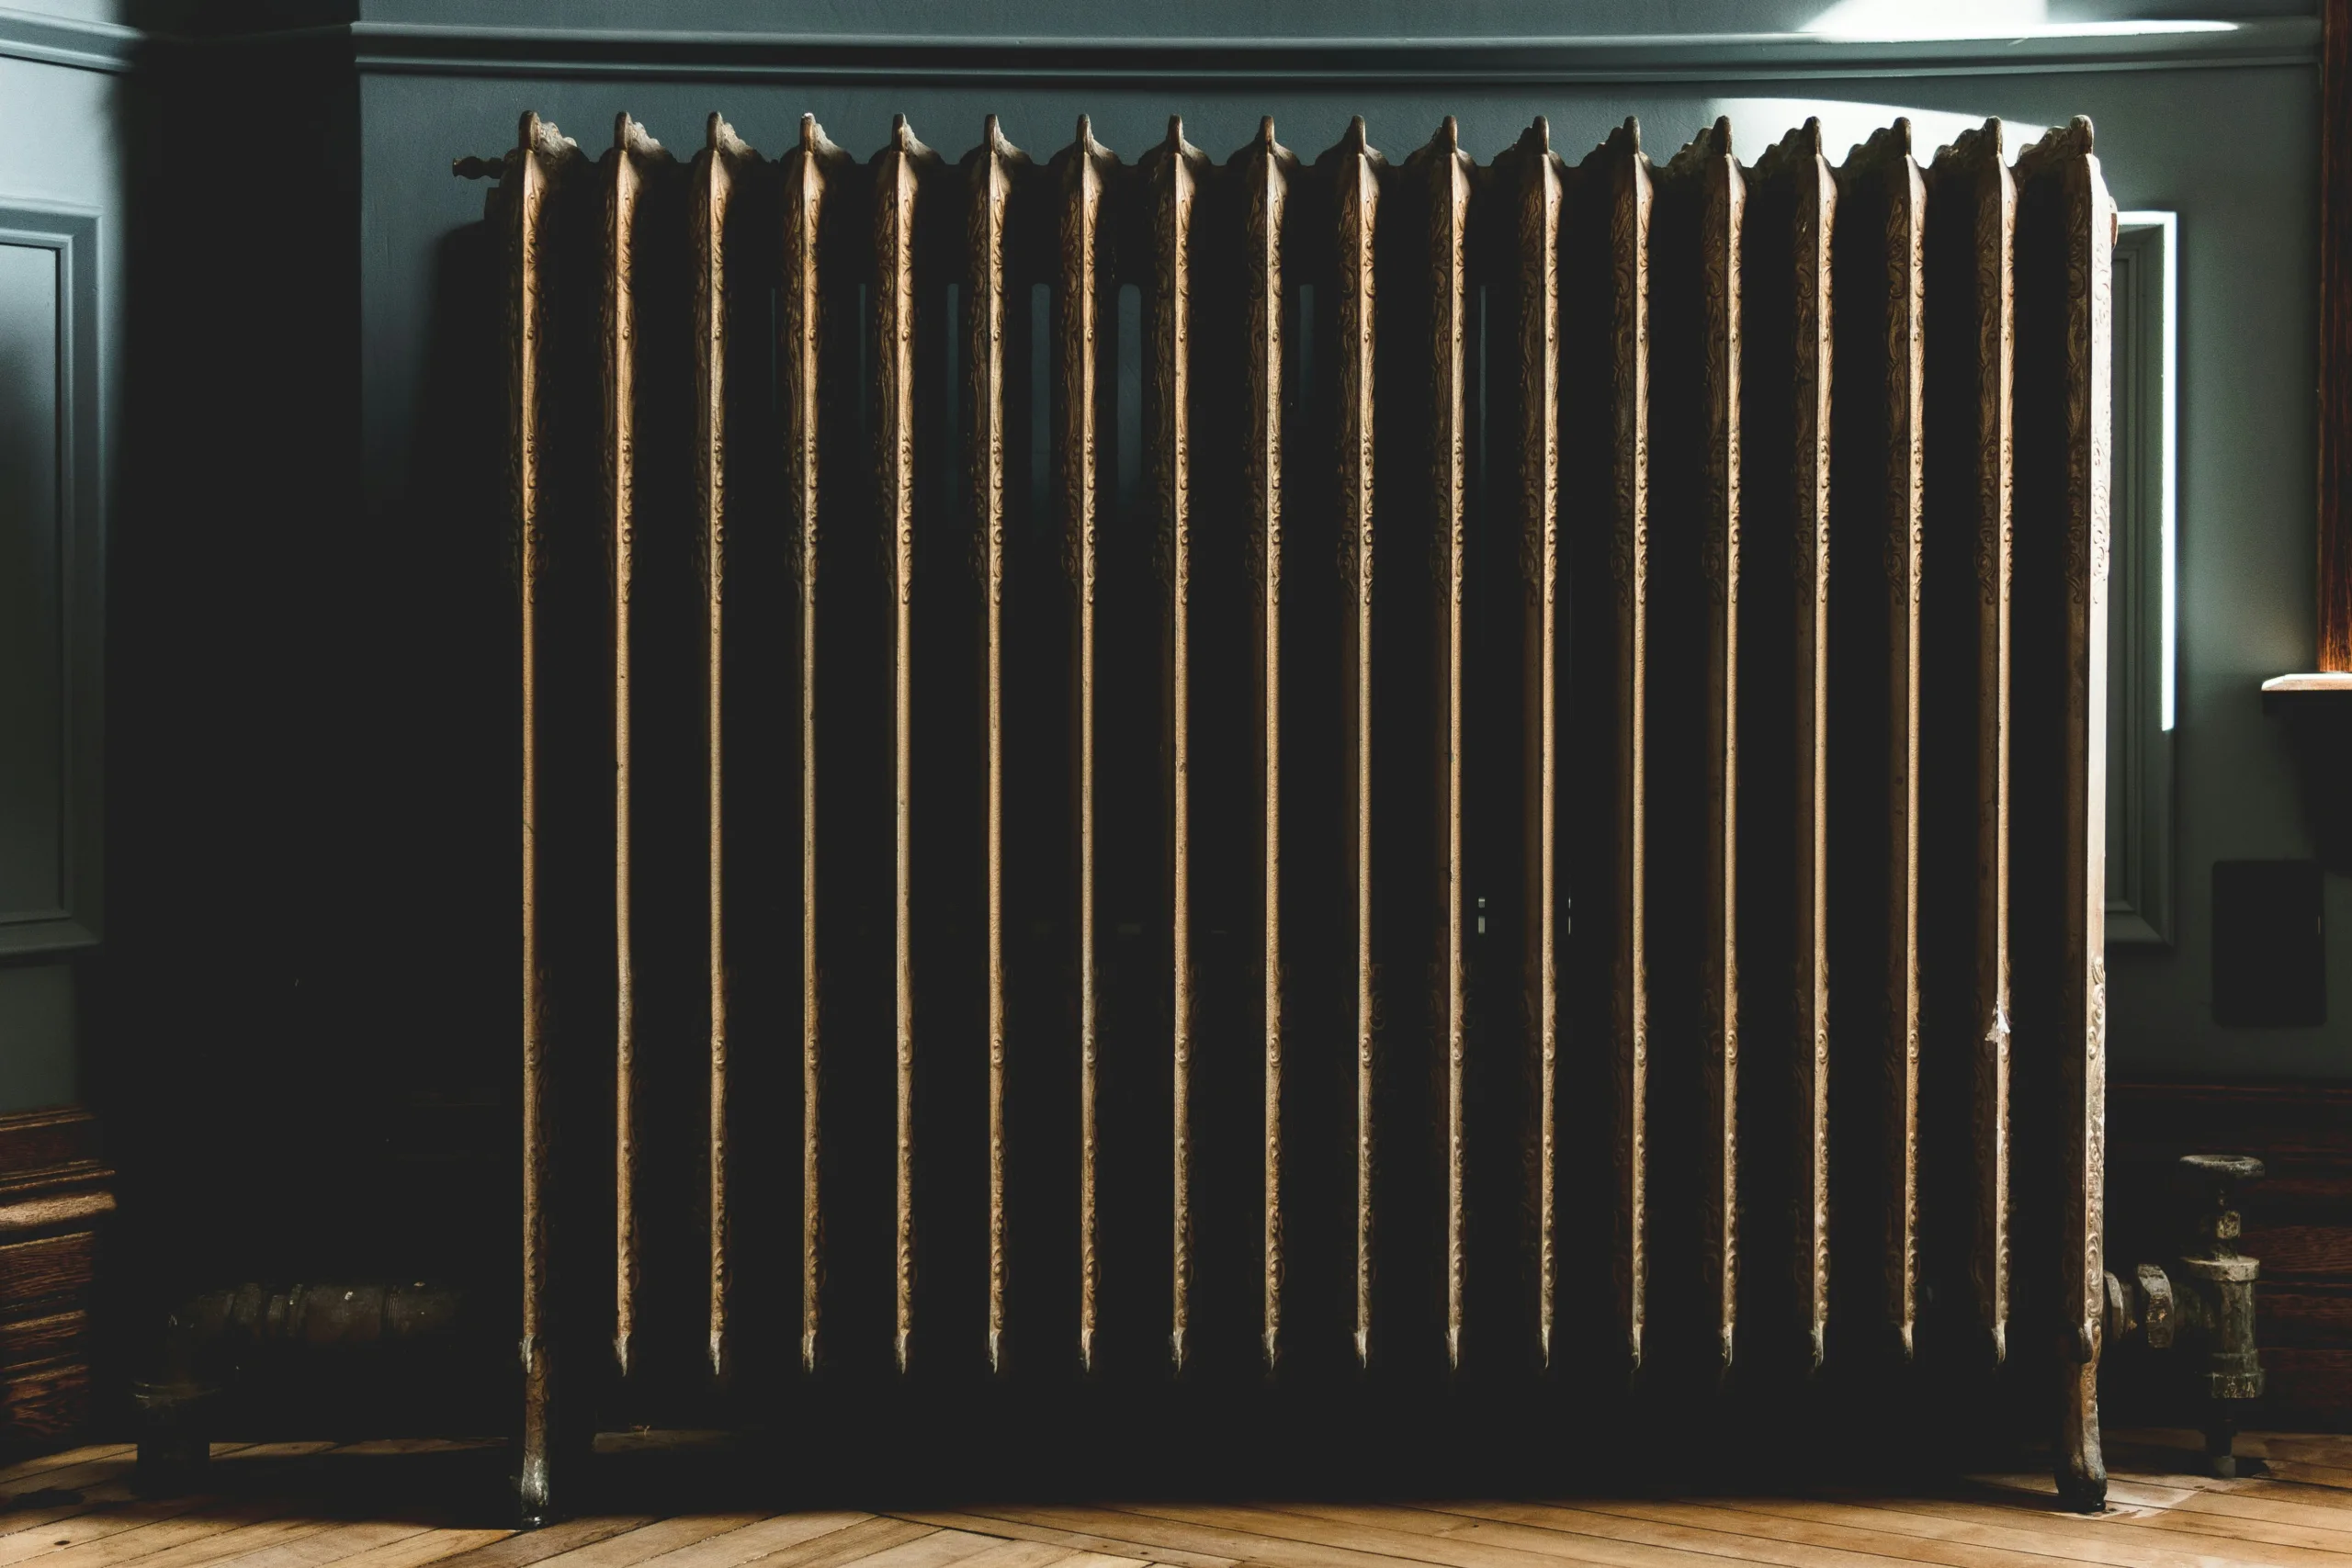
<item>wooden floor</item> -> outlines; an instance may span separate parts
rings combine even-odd
[[[2240,1445],[2268,1474],[2224,1482],[2191,1474],[2192,1435],[2150,1431],[2110,1438],[2110,1511],[2094,1518],[2056,1512],[2047,1477],[1984,1475],[1905,1494],[1417,1502],[991,1506],[971,1512],[704,1513],[583,1517],[528,1534],[460,1526],[423,1468],[438,1456],[488,1460],[478,1445],[424,1443],[220,1445],[204,1495],[142,1499],[130,1489],[131,1450],[117,1446],[81,1449],[0,1470],[0,1568],[1719,1568],[1731,1562],[1806,1568],[2052,1568],[2053,1560],[2124,1568],[2352,1567],[2352,1438],[2249,1434]],[[404,1479],[371,1492],[352,1478],[401,1468]]]

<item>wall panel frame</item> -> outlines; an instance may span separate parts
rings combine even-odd
[[[0,723],[29,733],[0,732],[0,749],[54,757],[53,807],[46,822],[23,827],[12,814],[0,819],[0,832],[53,834],[56,871],[53,897],[11,897],[0,911],[0,959],[95,946],[102,928],[103,675],[105,560],[99,284],[101,224],[95,210],[0,199],[0,245],[53,256],[55,384],[54,505],[48,536],[23,541],[51,577],[36,601],[49,620],[38,635],[54,638],[54,701],[0,705]]]
[[[2172,212],[2120,212],[2115,254],[2113,491],[2110,648],[2107,942],[2112,945],[2170,945],[2174,931],[2174,721],[2176,706],[2177,355],[2178,231]]]

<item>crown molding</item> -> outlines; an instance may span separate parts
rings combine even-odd
[[[939,83],[1320,85],[1374,85],[1471,82],[1498,85],[1706,83],[2312,65],[2318,59],[2322,30],[2316,17],[2262,17],[2225,23],[2082,24],[1996,38],[1880,39],[1795,33],[1566,37],[1090,38],[821,35],[724,29],[571,28],[556,26],[470,26],[361,20],[194,39],[113,23],[50,17],[0,6],[0,56],[101,72],[127,72],[154,52],[316,44],[347,47],[358,70],[377,73],[697,80],[797,80],[885,84]]]
[[[130,71],[149,48],[158,42],[177,42],[175,39],[121,24],[35,13],[0,6],[0,58],[117,74]]]
[[[2321,34],[2316,17],[2281,17],[2221,24],[2058,27],[2014,38],[1883,40],[1788,33],[1567,38],[1080,39],[831,36],[731,31],[537,28],[359,22],[345,25],[360,70],[379,73],[737,80],[786,79],[886,83],[992,81],[1034,83],[1370,85],[1476,81],[1494,85],[1707,82],[2315,64]]]

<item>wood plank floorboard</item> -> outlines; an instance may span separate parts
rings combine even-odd
[[[20,1514],[0,1514],[0,1568],[50,1553],[62,1548],[209,1510],[220,1500],[205,1495],[148,1502],[90,1498],[86,1494],[83,1505],[54,1509],[28,1509]]]
[[[424,1526],[404,1522],[364,1522],[331,1523],[323,1528],[232,1559],[236,1568],[322,1568],[367,1555],[377,1549],[396,1544],[427,1533]]]
[[[2082,1560],[2078,1552],[2110,1568],[2222,1568],[2218,1562],[2189,1552],[2128,1544],[2109,1553],[2107,1538],[2091,1533],[2073,1543],[2026,1528],[1997,1529],[1951,1523],[1908,1530],[1894,1528],[1899,1520],[1847,1506],[1824,1505],[1809,1514],[1766,1512],[1727,1504],[1612,1504],[1603,1505],[1608,1512],[1672,1523],[1696,1525],[1739,1538],[1774,1540],[1799,1551],[1814,1547],[1868,1551],[1885,1558],[1959,1568],[1979,1568],[1997,1562],[2021,1568],[2048,1568],[2050,1559]]]
[[[52,1471],[115,1458],[128,1459],[136,1455],[133,1445],[115,1443],[85,1446],[24,1460],[0,1470],[0,1489],[14,1491],[29,1489],[24,1484],[26,1478]]]
[[[764,1519],[669,1551],[649,1561],[649,1568],[743,1568],[747,1564],[769,1561],[790,1548],[821,1539],[874,1517],[866,1513],[843,1511],[786,1514]]]
[[[2248,1433],[2240,1451],[2270,1472],[2225,1482],[2199,1473],[2198,1434],[2155,1428],[2118,1435],[2111,1455],[2110,1511],[2090,1517],[2059,1510],[2046,1475],[1982,1474],[1913,1492],[1619,1498],[1417,1499],[1388,1504],[1277,1497],[1246,1502],[967,1503],[955,1509],[872,1513],[849,1508],[579,1517],[524,1535],[495,1528],[454,1504],[406,1493],[404,1482],[495,1471],[497,1444],[477,1438],[218,1446],[204,1495],[140,1497],[129,1446],[97,1444],[0,1471],[0,1568],[2352,1568],[2352,1436]],[[690,1450],[695,1438],[652,1436],[612,1450]]]
[[[1136,1540],[1062,1529],[1051,1526],[966,1513],[926,1510],[902,1513],[897,1517],[936,1525],[1061,1544],[1080,1551],[1122,1557],[1143,1556],[1171,1568],[1237,1568],[1240,1558],[1182,1551],[1164,1546],[1148,1546]]]
[[[1724,1511],[1755,1519],[1807,1522],[1930,1543],[1989,1546],[2116,1568],[2222,1568],[2233,1562],[2275,1568],[2327,1568],[2301,1555],[2303,1549],[2294,1546],[2256,1547],[2238,1541],[2231,1557],[2218,1555],[2212,1544],[2184,1541],[2176,1544],[2120,1531],[2111,1517],[2089,1519],[2052,1510],[2030,1511],[2010,1506],[1984,1509],[1931,1499],[1910,1500],[1884,1508],[1853,1503],[1747,1498],[1714,1505]]]
[[[631,1568],[662,1555],[757,1523],[763,1516],[756,1514],[712,1514],[672,1517],[541,1560],[566,1568]]]
[[[1104,1508],[1067,1506],[1016,1507],[989,1505],[973,1508],[985,1517],[998,1517],[1113,1537],[1124,1536],[1155,1551],[1171,1550],[1227,1556],[1240,1563],[1264,1564],[1271,1568],[1396,1568],[1393,1556],[1294,1541],[1207,1525]]]
[[[1604,1503],[1594,1506],[1504,1504],[1470,1506],[1431,1505],[1449,1511],[1430,1514],[1435,1519],[1462,1518],[1451,1531],[1546,1551],[1545,1539],[1555,1533],[1569,1540],[1597,1537],[1787,1568],[1894,1568],[1918,1562],[1940,1563],[1946,1568],[2047,1568],[2047,1564],[2029,1554],[1979,1547],[1948,1547],[1921,1554],[1915,1542],[1830,1526],[1787,1523],[1778,1531],[1739,1528],[1738,1517],[1718,1510],[1682,1506],[1639,1508]],[[1396,1510],[1408,1517],[1419,1510]]]
[[[2114,1507],[2096,1519],[2066,1514],[2052,1506],[2027,1509],[2013,1501],[1988,1502],[1972,1499],[1906,1499],[1898,1504],[1870,1501],[1856,1505],[1875,1510],[1980,1522],[1996,1526],[2029,1525],[2036,1533],[2064,1539],[2081,1539],[2079,1531],[2098,1531],[2105,1540],[2120,1542],[2138,1541],[2200,1553],[2235,1551],[2232,1561],[2265,1561],[2259,1554],[2274,1548],[2318,1551],[2326,1563],[2343,1562],[2343,1548],[2329,1536],[2293,1526],[2278,1526],[2256,1521],[2227,1521],[2211,1516],[2177,1515],[2165,1508],[2129,1505]],[[2318,1568],[2309,1558],[2297,1560],[2305,1568]]]
[[[562,1521],[534,1531],[509,1534],[497,1540],[446,1559],[444,1568],[527,1568],[654,1523],[655,1515],[591,1517]]]
[[[1652,1554],[1645,1549],[1599,1541],[1571,1541],[1564,1536],[1557,1552],[1539,1553],[1512,1543],[1465,1540],[1455,1537],[1418,1536],[1386,1522],[1391,1509],[1379,1506],[1328,1508],[1315,1505],[1313,1513],[1215,1506],[1151,1505],[1152,1509],[1283,1539],[1458,1568],[1544,1568],[1563,1559],[1600,1568],[1708,1568],[1700,1558],[1680,1551]]]

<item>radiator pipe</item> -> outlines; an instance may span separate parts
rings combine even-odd
[[[143,1487],[170,1489],[192,1483],[208,1462],[210,1441],[231,1398],[274,1363],[299,1361],[305,1377],[320,1370],[320,1357],[356,1369],[358,1357],[451,1347],[467,1329],[466,1294],[456,1287],[418,1282],[402,1284],[297,1284],[279,1289],[254,1282],[197,1295],[166,1318],[159,1376],[132,1382],[130,1390],[139,1435],[138,1472]]]
[[[2235,1195],[2240,1183],[2261,1179],[2266,1170],[2260,1159],[2239,1156],[2188,1155],[2177,1167],[2188,1230],[2183,1253],[2168,1264],[2140,1263],[2129,1286],[2111,1272],[2106,1275],[2106,1332],[2110,1340],[2135,1342],[2153,1351],[2179,1349],[2202,1359],[2189,1372],[2200,1402],[2206,1460],[2214,1476],[2230,1479],[2238,1473],[2233,1441],[2243,1404],[2262,1395],[2266,1382],[2256,1340],[2255,1288],[2260,1265],[2236,1249],[2243,1227]]]

